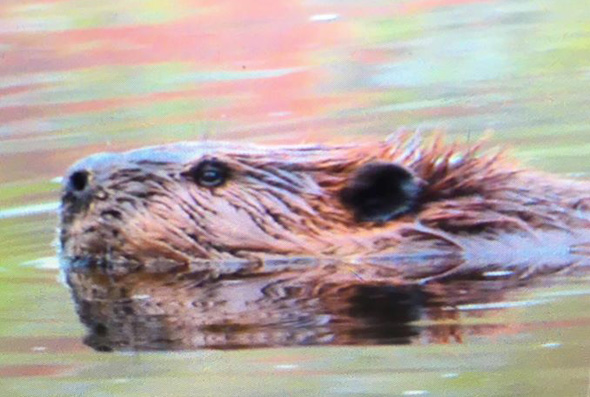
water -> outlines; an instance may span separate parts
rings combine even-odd
[[[98,354],[81,343],[85,332],[73,310],[69,293],[59,281],[54,257],[55,207],[58,186],[54,181],[74,160],[91,153],[189,139],[239,139],[264,143],[341,142],[379,139],[399,127],[445,130],[458,139],[474,140],[485,134],[493,144],[509,144],[517,158],[534,167],[584,179],[590,166],[587,107],[590,84],[590,4],[581,0],[441,1],[292,2],[218,1],[109,0],[98,2],[4,0],[0,6],[0,293],[0,387],[6,395],[274,395],[586,395],[590,382],[588,333],[590,329],[588,276],[577,275],[508,291],[501,299],[463,304],[448,318],[410,323],[412,337],[407,345],[334,347],[299,347],[250,350]]]

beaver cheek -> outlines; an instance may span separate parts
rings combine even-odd
[[[159,261],[173,261],[179,264],[188,264],[192,258],[186,252],[195,251],[193,245],[188,245],[192,242],[187,239],[182,238],[183,234],[179,226],[174,223],[173,219],[167,219],[163,218],[159,220],[147,208],[136,212],[133,217],[127,219],[125,228],[121,229],[121,241],[123,245],[122,249],[129,257],[146,266],[154,260]]]
[[[215,204],[215,213],[211,212],[204,215],[202,219],[204,225],[215,225],[209,229],[212,231],[210,237],[214,245],[223,246],[232,251],[266,252],[272,254],[277,254],[293,252],[299,252],[301,249],[301,244],[297,242],[295,238],[284,238],[278,239],[272,236],[276,235],[273,224],[263,224],[264,220],[260,219],[257,223],[252,216],[244,209],[235,207],[225,202],[221,201]]]

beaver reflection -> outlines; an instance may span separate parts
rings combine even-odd
[[[503,297],[497,282],[475,281],[464,282],[456,281],[444,284],[408,285],[348,283],[344,288],[334,283],[312,288],[295,274],[289,274],[277,282],[277,275],[246,277],[224,277],[210,283],[211,275],[204,272],[156,274],[139,273],[118,279],[99,270],[79,269],[68,273],[68,282],[78,287],[73,290],[79,316],[89,331],[84,342],[98,351],[127,350],[167,350],[203,348],[246,348],[253,347],[330,344],[347,345],[430,343],[460,342],[466,333],[486,333],[494,331],[494,326],[481,327],[461,325],[461,315],[456,305],[467,303],[479,303],[498,300]],[[329,267],[318,271],[329,273]]]

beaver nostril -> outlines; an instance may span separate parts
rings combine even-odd
[[[97,336],[106,336],[108,333],[108,329],[105,325],[101,323],[98,323],[94,325],[94,331]]]
[[[76,171],[71,175],[69,179],[69,183],[72,189],[76,191],[80,192],[86,189],[87,186],[89,181],[89,175],[87,171]]]

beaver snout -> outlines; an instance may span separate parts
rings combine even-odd
[[[74,216],[80,213],[86,212],[95,200],[103,200],[107,197],[104,190],[96,180],[95,174],[92,170],[81,168],[76,168],[69,172],[64,181],[62,193],[62,207],[68,209],[69,216]]]
[[[92,182],[92,175],[87,169],[75,169],[68,173],[68,174],[64,180],[62,194],[62,206],[67,206],[71,216],[86,210],[90,204],[95,193]]]
[[[105,180],[108,180],[112,171],[110,164],[116,163],[117,155],[112,153],[103,153],[91,156],[77,163],[70,168],[64,179],[62,194],[62,201],[77,204],[88,204],[94,197],[104,196],[101,187]]]
[[[71,174],[68,179],[66,190],[74,194],[80,193],[85,191],[88,186],[89,182],[89,173],[84,170],[76,171]]]

